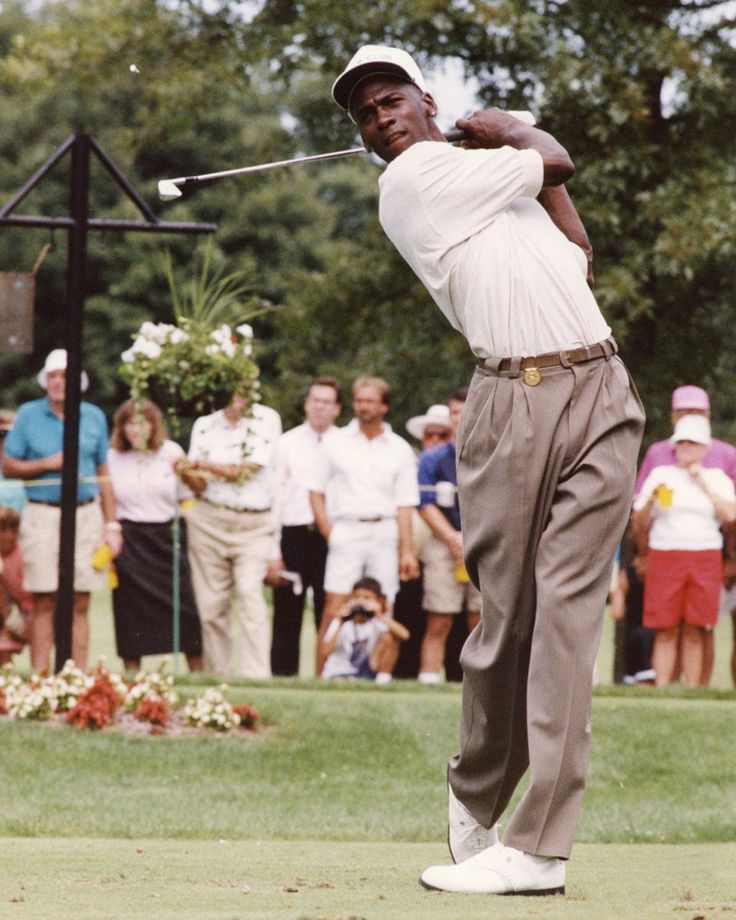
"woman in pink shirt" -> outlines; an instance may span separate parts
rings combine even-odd
[[[119,584],[112,594],[117,649],[128,670],[138,670],[142,655],[169,653],[173,650],[174,520],[181,495],[175,465],[186,456],[181,447],[165,437],[161,411],[151,401],[145,400],[138,404],[130,400],[121,405],[115,414],[108,455],[108,464],[124,539],[124,549],[115,561]],[[201,670],[201,629],[188,566],[185,525],[181,519],[179,560],[180,634],[180,650],[186,654],[190,670]]]

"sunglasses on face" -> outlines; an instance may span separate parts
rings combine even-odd
[[[449,432],[443,429],[441,430],[435,430],[429,429],[424,431],[424,437],[425,439],[429,438],[443,440],[447,440],[449,437]]]
[[[0,440],[4,439],[10,431],[10,429],[0,429]]]

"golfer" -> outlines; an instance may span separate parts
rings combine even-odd
[[[458,892],[538,894],[563,892],[588,763],[592,675],[600,634],[613,554],[628,519],[644,416],[641,404],[585,278],[591,278],[588,238],[563,185],[575,172],[570,156],[552,136],[494,108],[455,122],[466,135],[462,150],[447,143],[434,120],[437,107],[414,60],[402,50],[368,45],[355,55],[333,86],[333,97],[358,125],[364,144],[389,164],[380,178],[379,216],[384,230],[453,325],[464,334],[478,359],[457,440],[459,484],[467,569],[482,593],[482,618],[462,651],[464,676],[460,750],[449,765],[449,844],[455,865],[429,867],[421,877],[424,887]],[[509,820],[500,844],[495,826],[528,767],[530,786]]]

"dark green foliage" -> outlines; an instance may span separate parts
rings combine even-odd
[[[597,295],[639,384],[650,418],[647,439],[667,435],[669,391],[683,382],[702,384],[712,393],[716,434],[731,438],[736,379],[730,332],[736,318],[734,219],[736,92],[736,51],[726,9],[705,1],[653,0],[636,4],[598,0],[476,0],[472,3],[407,0],[352,6],[330,0],[264,2],[247,8],[228,2],[129,0],[29,4],[16,0],[0,8],[0,204],[9,198],[74,129],[90,132],[164,219],[218,222],[217,246],[230,271],[244,271],[254,279],[255,293],[278,306],[255,323],[265,396],[291,425],[298,419],[304,386],[315,373],[335,372],[348,383],[359,372],[381,373],[395,389],[395,426],[468,378],[473,358],[384,238],[375,218],[377,168],[367,159],[305,167],[214,183],[169,206],[156,201],[156,180],[351,146],[357,142],[354,128],[328,97],[330,84],[355,49],[366,41],[402,43],[428,69],[445,58],[458,58],[479,84],[482,103],[531,108],[568,147],[579,169],[569,186],[594,243]],[[90,238],[85,363],[93,379],[92,397],[109,412],[127,393],[113,370],[142,319],[172,319],[160,253],[166,244],[180,269],[196,261],[197,241],[190,237],[95,234]],[[35,354],[27,358],[0,356],[3,401],[9,405],[39,394],[31,376],[63,335],[66,282],[66,235],[56,233],[57,251],[47,259],[38,280]],[[29,270],[48,233],[2,228],[0,270]],[[19,213],[67,213],[67,165],[61,163],[19,209]],[[105,172],[95,167],[91,183],[94,216],[137,216]]]

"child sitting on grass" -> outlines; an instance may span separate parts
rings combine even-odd
[[[326,659],[322,679],[368,679],[380,684],[389,683],[392,678],[391,674],[399,654],[399,642],[409,638],[409,630],[387,614],[387,601],[377,580],[370,577],[363,577],[355,583],[347,602],[340,613],[329,625],[323,641],[323,651]]]

